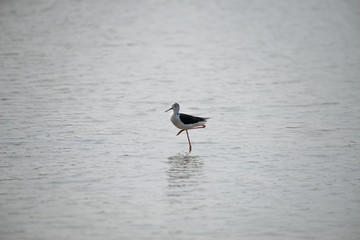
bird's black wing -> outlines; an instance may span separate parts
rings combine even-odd
[[[193,124],[199,122],[206,122],[206,119],[209,119],[207,118],[198,117],[194,116],[181,113],[180,114],[180,120],[185,124]]]

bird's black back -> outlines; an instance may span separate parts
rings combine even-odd
[[[181,113],[180,114],[180,120],[185,124],[192,124],[203,121],[204,121],[205,123],[207,118],[198,117],[194,116]]]

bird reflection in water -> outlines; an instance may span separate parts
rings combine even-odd
[[[168,178],[168,186],[170,190],[170,195],[180,195],[187,192],[196,190],[195,188],[199,185],[199,181],[200,181],[203,174],[202,173],[203,162],[201,158],[196,156],[191,156],[187,154],[183,155],[184,154],[179,154],[168,158],[167,162],[170,168],[166,171]]]

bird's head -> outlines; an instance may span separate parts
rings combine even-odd
[[[174,112],[179,112],[180,107],[178,103],[174,103],[172,106],[172,107],[165,111],[166,112],[170,110],[174,110]]]

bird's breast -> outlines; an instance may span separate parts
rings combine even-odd
[[[171,121],[174,125],[175,126],[180,129],[185,129],[186,127],[180,120],[179,116],[178,116],[174,114],[172,115],[171,115],[170,119]]]

